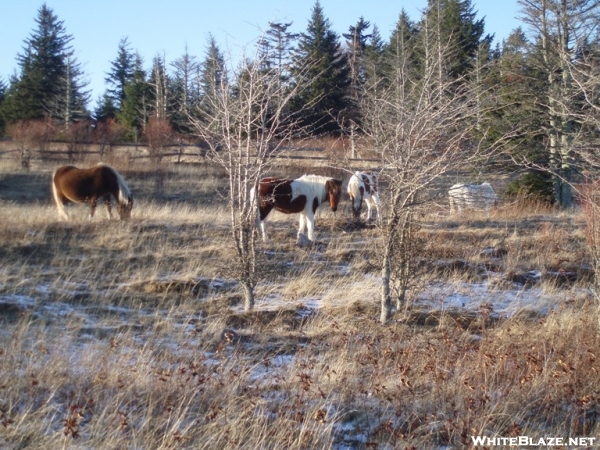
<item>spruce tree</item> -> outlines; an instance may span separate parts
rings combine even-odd
[[[214,37],[209,33],[207,46],[205,54],[205,59],[201,62],[198,81],[201,93],[200,108],[206,113],[210,114],[211,111],[215,110],[215,103],[218,102],[218,97],[223,91],[222,87],[228,85],[228,77],[225,63],[225,59]]]
[[[470,0],[429,0],[428,5],[420,24],[420,47],[423,59],[436,60],[440,67],[440,77],[448,77],[456,79],[467,74],[474,66],[475,57],[482,39],[491,44],[493,37],[489,35],[483,36],[485,23],[484,19],[476,20],[476,14]]]
[[[279,87],[288,83],[290,79],[289,70],[292,46],[293,42],[297,39],[298,34],[292,33],[288,30],[292,23],[269,22],[269,28],[259,42],[259,61],[263,70],[268,71],[272,71],[276,76],[276,81]]]
[[[133,80],[136,60],[136,56],[131,47],[127,37],[123,37],[118,44],[118,53],[116,59],[111,62],[111,69],[105,78],[105,81],[109,86],[106,91],[106,95],[111,98],[113,104],[119,111],[121,108],[126,95],[125,91],[127,84]]]
[[[411,85],[403,78],[408,77],[415,83],[420,77],[419,73],[422,69],[418,52],[418,44],[419,32],[417,26],[409,17],[406,11],[402,9],[399,18],[386,46],[385,45],[383,56],[383,63],[380,71],[383,75],[384,79],[384,86],[393,86],[397,96],[402,95],[402,93],[398,92],[401,87],[407,87]]]
[[[11,121],[37,119],[48,117],[68,122],[87,116],[86,106],[89,100],[89,93],[84,91],[86,84],[82,79],[83,74],[80,65],[73,56],[74,52],[71,43],[74,38],[66,33],[63,22],[59,20],[51,8],[44,4],[39,10],[36,18],[37,28],[25,42],[24,51],[17,56],[20,72],[12,78],[7,94],[11,98],[7,105],[9,110],[5,112]]]
[[[199,101],[200,95],[194,80],[198,73],[199,65],[195,57],[189,54],[186,47],[185,53],[171,64],[174,70],[172,80],[172,98],[173,102],[170,104],[171,114],[171,121],[175,131],[186,133],[191,132],[190,116],[194,105]]]
[[[124,99],[120,110],[117,114],[117,119],[128,129],[128,137],[137,142],[151,113],[152,109],[151,98],[152,100],[152,91],[146,77],[141,56],[136,54],[132,79],[125,85],[124,94]]]
[[[100,122],[115,118],[117,114],[118,110],[114,103],[113,99],[109,94],[105,92],[96,102],[96,107],[93,113],[93,117],[95,121]]]
[[[368,84],[379,83],[384,74],[384,54],[386,46],[380,34],[378,27],[374,24],[370,38],[364,51],[364,59],[363,63],[365,72],[365,83]]]
[[[346,56],[341,50],[338,35],[332,30],[329,20],[325,17],[319,1],[317,0],[312,10],[312,14],[305,32],[300,34],[298,44],[294,51],[292,66],[292,72],[295,77],[309,80],[307,87],[294,98],[293,107],[298,111],[303,111],[300,118],[303,126],[313,128],[313,134],[324,133],[340,133],[342,124],[347,120],[349,103],[350,71]]]

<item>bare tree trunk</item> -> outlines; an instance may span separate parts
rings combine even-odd
[[[388,245],[384,251],[382,259],[381,278],[382,282],[381,293],[381,301],[380,322],[384,324],[391,318],[392,312],[391,285],[391,274],[392,252]]]
[[[232,72],[238,88],[236,94],[232,96],[232,88],[226,78],[211,86],[211,95],[205,97],[205,103],[189,118],[198,135],[208,147],[207,158],[227,171],[229,181],[228,205],[230,214],[231,246],[235,254],[227,273],[238,281],[244,298],[244,310],[249,311],[254,308],[255,298],[254,290],[260,277],[257,261],[259,257],[257,250],[257,199],[251,195],[251,190],[262,176],[280,145],[293,137],[293,133],[305,131],[295,128],[295,119],[287,116],[289,112],[286,106],[291,100],[310,81],[297,78],[293,89],[276,81],[281,75],[278,71],[262,71],[263,65],[244,59],[245,63]]]

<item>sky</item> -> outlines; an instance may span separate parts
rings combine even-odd
[[[133,51],[139,52],[147,69],[155,56],[162,55],[169,64],[181,57],[186,51],[200,61],[204,60],[208,36],[213,35],[228,61],[238,61],[241,54],[252,55],[257,40],[268,27],[269,22],[293,22],[288,31],[296,33],[305,32],[316,0],[111,0],[93,1],[67,0],[0,0],[0,76],[5,82],[18,68],[16,56],[23,51],[24,43],[37,28],[36,19],[39,9],[45,3],[63,23],[66,33],[73,37],[72,44],[77,60],[81,65],[91,93],[91,109],[106,89],[105,78],[117,56],[119,42],[126,37]],[[341,36],[362,17],[377,27],[383,40],[388,40],[403,8],[415,22],[427,4],[427,0],[320,0],[321,7],[333,30]],[[495,34],[495,43],[501,43],[513,29],[523,24],[517,19],[519,8],[516,0],[472,0],[473,10],[477,12],[477,19],[485,18],[485,34]]]

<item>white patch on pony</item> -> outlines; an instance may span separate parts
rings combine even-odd
[[[460,213],[465,209],[473,209],[484,210],[488,213],[497,203],[498,197],[491,185],[486,182],[480,185],[470,184],[456,184],[451,187],[448,192],[450,205],[450,212],[453,213],[457,212]]]
[[[325,183],[331,178],[317,175],[303,175],[302,177],[292,180],[291,184],[292,192],[292,201],[302,195],[306,196],[307,202],[307,206],[309,202],[312,210],[312,205],[315,198],[319,199],[319,205],[328,199],[326,197],[327,193]]]
[[[318,199],[318,205],[324,203],[327,199],[326,183],[331,178],[317,175],[303,175],[302,177],[295,179],[291,182],[292,196],[292,201],[303,195],[306,197],[306,204],[304,210],[300,213],[299,222],[298,239],[301,239],[301,235],[306,233],[310,241],[315,241],[315,212],[313,209],[314,199]]]

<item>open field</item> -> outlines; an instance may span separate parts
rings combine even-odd
[[[354,225],[346,196],[339,212],[322,211],[316,219],[317,248],[300,248],[295,245],[297,217],[275,213],[270,220],[270,243],[261,245],[262,279],[257,288],[255,312],[245,313],[230,270],[233,254],[229,247],[228,211],[223,200],[227,184],[221,171],[207,165],[166,165],[160,172],[142,164],[119,168],[136,197],[132,221],[107,220],[104,205],[99,205],[93,222],[87,221],[88,207],[79,204],[70,208],[71,222],[60,222],[50,194],[51,167],[36,167],[25,173],[7,162],[0,171],[0,449],[300,449],[403,448],[426,449],[469,448],[472,436],[503,437],[600,437],[600,408],[598,310],[591,292],[591,273],[581,212],[558,212],[542,205],[503,203],[489,216],[477,213],[452,217],[442,203],[420,218],[423,258],[407,310],[396,314],[388,325],[380,325],[375,227]],[[287,168],[289,175],[302,175],[307,167]]]

